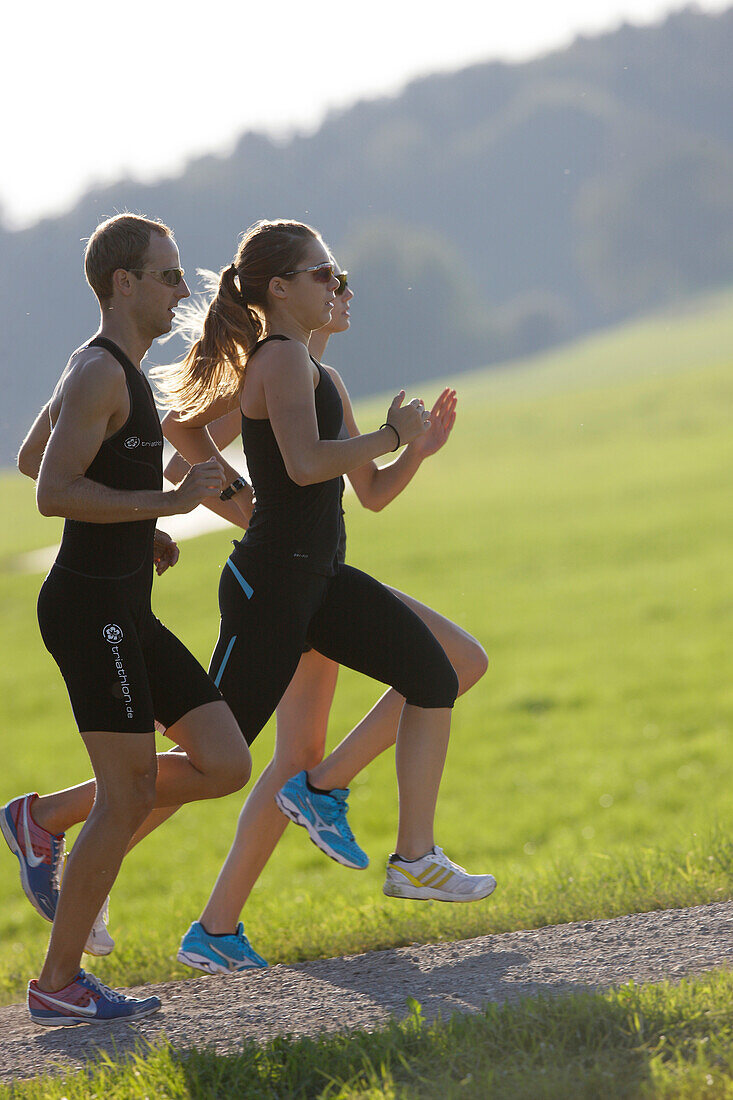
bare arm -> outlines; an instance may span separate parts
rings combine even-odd
[[[201,502],[208,509],[234,525],[246,529],[251,518],[253,507],[253,494],[251,486],[245,481],[245,487],[228,500],[223,501],[218,498],[208,498]],[[176,451],[164,470],[164,474],[167,480],[175,485],[179,484],[190,468],[188,462]]]
[[[454,390],[446,388],[441,393],[431,409],[429,428],[403,450],[399,457],[389,464],[379,467],[374,461],[349,472],[348,477],[361,504],[372,511],[379,511],[397,497],[410,482],[425,458],[434,453],[444,445],[455,422],[456,395]],[[338,372],[328,366],[329,372],[339,390],[344,408],[344,421],[350,436],[355,438],[359,433],[348,392]]]
[[[116,363],[94,349],[81,356],[67,375],[52,403],[55,422],[46,446],[38,477],[37,502],[42,515],[56,515],[89,522],[108,523],[150,519],[189,511],[207,496],[218,494],[223,483],[222,471],[217,462],[205,463],[191,470],[180,488],[168,492],[152,490],[124,491],[102,485],[87,478],[85,473],[106,437],[111,434],[110,425],[116,423],[128,400],[123,370]]]
[[[37,479],[46,446],[52,430],[50,416],[50,401],[43,408],[36,418],[25,438],[18,453],[17,464],[20,472],[33,480]]]
[[[368,434],[340,440],[320,440],[318,430],[311,362],[303,346],[291,341],[270,350],[266,368],[261,374],[263,392],[268,414],[288,475],[299,485],[313,484],[337,477],[369,462],[393,449],[397,438],[392,428],[384,427]],[[414,401],[403,407],[404,390],[393,400],[386,418],[394,426],[402,442],[409,443],[425,430],[425,415],[420,402]]]

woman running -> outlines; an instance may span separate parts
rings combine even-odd
[[[418,438],[429,426],[422,402],[395,397],[382,428],[366,435],[343,438],[343,402],[331,375],[307,352],[311,333],[329,322],[338,280],[324,244],[314,229],[296,222],[259,222],[244,234],[235,262],[223,272],[201,333],[182,365],[159,374],[166,397],[178,411],[165,418],[166,435],[189,462],[215,450],[205,426],[240,405],[244,446],[256,501],[248,531],[226,563],[220,585],[221,630],[209,671],[240,721],[250,745],[276,708],[308,644],[326,657],[389,684],[402,699],[396,753],[400,805],[396,851],[388,860],[384,892],[390,896],[468,901],[487,896],[496,887],[492,875],[469,875],[434,846],[433,819],[458,681],[454,669],[433,634],[406,604],[377,581],[339,561],[341,475]],[[239,915],[251,885],[269,856],[260,852],[257,837],[268,832],[277,812],[272,798],[286,778],[269,765],[244,808],[235,839],[200,921],[194,923],[181,944],[181,955],[192,963],[202,942],[224,955],[244,937]]]
[[[264,866],[288,824],[282,815],[269,813],[266,830],[260,817],[259,794],[269,803],[273,796],[286,817],[305,827],[313,843],[342,866],[365,869],[370,861],[355,840],[347,820],[347,799],[350,782],[375,758],[394,744],[404,700],[391,688],[341,743],[324,759],[327,726],[340,666],[309,647],[301,658],[295,674],[277,708],[276,754],[260,778],[257,796],[249,799],[243,817],[252,812],[258,860],[252,859],[247,898],[258,876],[257,865]],[[371,461],[347,475],[362,505],[378,512],[407,486],[425,458],[436,453],[447,441],[455,420],[456,394],[448,387],[442,391],[430,412],[430,427],[403,450],[397,460],[381,468]],[[479,642],[459,626],[404,593],[390,589],[427,624],[448,655],[459,678],[459,696],[475,684],[487,670],[487,657]],[[347,331],[350,325],[350,304],[354,296],[346,273],[339,270],[332,258],[338,283],[330,323],[310,335],[309,351],[320,363],[331,335]],[[210,426],[211,437],[219,449],[227,447],[240,432],[241,414],[236,409]],[[359,435],[348,391],[336,370],[324,365],[340,392],[344,409],[344,423],[350,437]],[[244,969],[252,965],[250,948],[236,963],[223,964],[218,956],[208,953],[206,970]],[[189,466],[177,453],[165,468],[168,479],[178,484]],[[233,498],[242,506],[242,526],[246,527],[251,511],[251,490],[247,486]],[[337,552],[339,562],[344,563],[346,543],[343,523]]]

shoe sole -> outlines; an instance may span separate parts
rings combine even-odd
[[[346,861],[346,858],[325,846],[320,836],[313,833],[311,823],[298,809],[293,803],[289,802],[279,791],[275,796],[276,803],[283,814],[292,822],[304,828],[311,842],[323,853],[340,865],[350,869],[365,870],[369,864],[361,865]]]
[[[82,1018],[76,1017],[39,1018],[30,1013],[31,1021],[36,1025],[48,1027],[81,1025],[85,1024],[94,1025],[112,1024],[120,1022],[131,1022],[150,1015],[160,1010],[163,1004],[160,1004],[131,1015],[121,1016],[108,1019],[98,1019],[86,1017]]]
[[[243,965],[235,969],[231,969],[214,963],[205,956],[183,950],[179,950],[176,957],[178,961],[189,967],[211,974],[221,974],[230,975],[252,970],[263,970],[268,967],[262,967],[255,964],[249,965]]]
[[[480,893],[468,895],[447,895],[445,891],[441,891],[427,887],[417,888],[408,883],[404,885],[394,886],[390,882],[385,882],[383,889],[384,896],[409,900],[431,900],[454,903],[478,901],[490,896],[496,888],[496,880],[492,879]]]
[[[84,948],[84,953],[85,953],[94,957],[105,957],[109,955],[113,952],[115,946],[114,942],[109,946],[104,947],[97,945],[90,946],[88,941]]]
[[[31,888],[28,880],[25,860],[8,820],[6,812],[8,806],[4,806],[0,815],[0,830],[9,848],[18,860],[20,868],[20,876],[22,888],[28,900],[37,913],[46,921],[53,924],[53,918],[49,917],[40,907]]]

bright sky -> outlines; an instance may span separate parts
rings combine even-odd
[[[226,152],[242,132],[251,128],[279,134],[316,126],[329,109],[341,109],[358,99],[397,92],[412,77],[490,59],[523,59],[568,43],[577,33],[595,33],[615,26],[622,20],[647,24],[680,5],[671,0],[515,0],[501,6],[488,0],[459,0],[439,5],[431,0],[347,0],[321,5],[310,0],[279,0],[275,3],[222,0],[168,4],[157,0],[69,0],[66,4],[12,0],[12,10],[3,15],[4,58],[0,71],[0,209],[6,222],[17,227],[69,206],[91,183],[110,182],[124,174],[147,180],[177,172],[189,158],[208,152]],[[731,0],[705,0],[699,6],[706,11],[722,11]]]

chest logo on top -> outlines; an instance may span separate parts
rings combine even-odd
[[[150,441],[142,440],[136,436],[130,436],[124,442],[125,448],[131,450],[140,447],[155,447],[162,446],[162,440],[154,440]]]
[[[124,635],[122,630],[116,623],[109,623],[103,628],[102,633],[105,640],[111,644],[115,644],[122,640]]]

